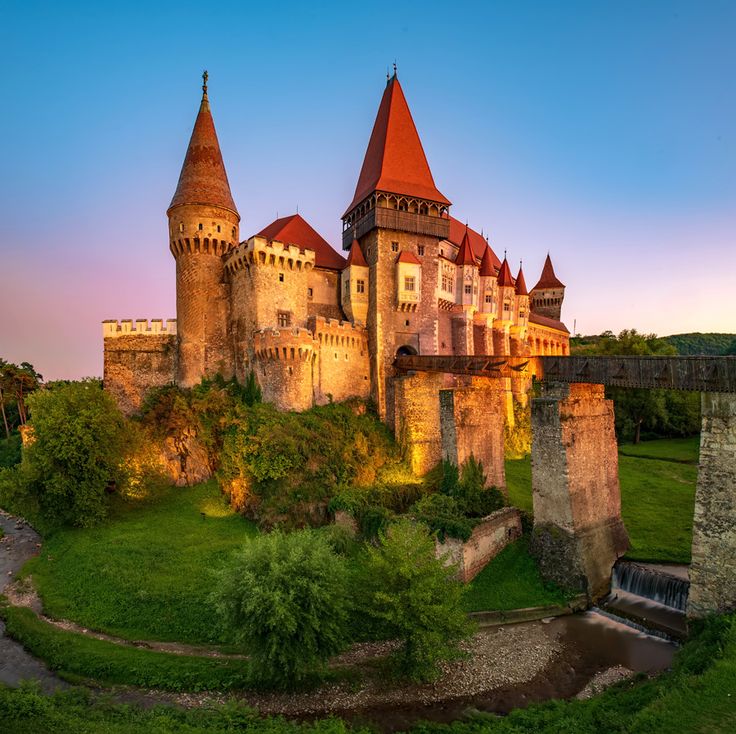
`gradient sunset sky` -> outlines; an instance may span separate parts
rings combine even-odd
[[[340,215],[350,202],[389,66],[394,60],[438,187],[453,203],[452,214],[487,234],[500,257],[506,249],[515,271],[522,257],[529,287],[536,282],[548,250],[567,289],[562,320],[586,334],[633,327],[645,332],[736,331],[736,1],[702,1],[370,3],[320,2],[48,2],[5,0],[0,6],[3,41],[0,206],[0,358],[32,362],[46,379],[102,375],[102,319],[175,317],[174,262],[168,250],[166,217],[200,99],[202,69],[209,69],[209,96],[244,238],[297,209],[334,246],[340,245]]]

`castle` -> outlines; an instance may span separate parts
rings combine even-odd
[[[528,292],[522,268],[513,277],[507,258],[499,259],[484,236],[450,216],[451,203],[437,188],[396,72],[387,80],[352,200],[342,216],[342,246],[348,257],[341,256],[298,213],[275,221],[243,242],[240,238],[240,216],[232,196],[210,108],[205,71],[202,99],[174,196],[168,209],[169,245],[176,264],[176,320],[104,321],[104,384],[126,413],[136,412],[149,388],[172,383],[187,387],[216,374],[243,381],[252,370],[266,399],[282,409],[303,410],[316,404],[356,397],[373,399],[382,418],[393,424],[392,365],[397,354],[462,355],[567,355],[570,335],[560,318],[565,286],[556,276],[548,254],[539,282]]]

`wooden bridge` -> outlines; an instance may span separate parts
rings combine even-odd
[[[394,366],[400,373],[415,372],[429,372],[500,378],[527,376],[550,382],[599,384],[618,387],[654,389],[668,389],[703,392],[736,393],[736,357],[700,356],[614,356],[610,357],[554,356],[540,357],[406,355],[395,358]]]

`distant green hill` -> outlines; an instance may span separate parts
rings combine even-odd
[[[680,355],[717,355],[736,354],[736,334],[718,333],[687,333],[662,337],[663,341],[670,343]]]

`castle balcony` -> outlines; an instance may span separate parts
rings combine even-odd
[[[386,229],[433,236],[443,239],[449,238],[450,219],[438,216],[434,216],[378,206],[370,209],[351,226],[343,230],[343,249],[349,249],[354,238],[359,238],[376,228]]]

